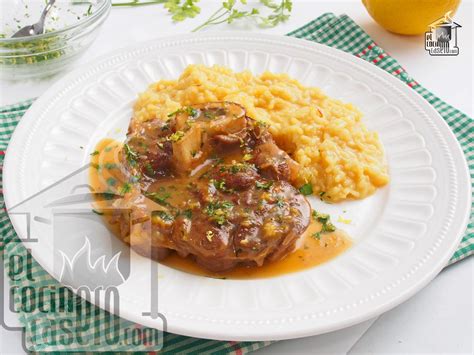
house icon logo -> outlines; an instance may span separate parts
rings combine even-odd
[[[95,190],[86,183],[91,166],[88,164],[8,209],[9,216],[22,217],[19,226],[28,232],[21,241],[38,244],[43,243],[50,246],[44,250],[45,256],[51,263],[50,273],[64,285],[73,289],[86,288],[92,291],[99,289],[105,290],[109,287],[118,287],[126,281],[130,273],[130,249],[110,231],[104,223],[102,217],[95,212],[92,203],[98,199],[103,198],[104,192]],[[110,194],[107,198],[120,199],[119,195]],[[127,209],[118,211],[124,215],[131,213]]]
[[[451,12],[447,12],[445,16],[430,24],[430,31],[425,33],[425,49],[433,56],[455,56],[459,54],[459,50],[457,36],[457,28],[462,26],[452,20],[451,15],[450,17]]]

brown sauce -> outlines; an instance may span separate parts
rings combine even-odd
[[[159,263],[185,272],[213,278],[248,279],[266,278],[299,271],[314,267],[332,259],[348,249],[352,244],[351,240],[346,233],[340,230],[331,233],[323,234],[318,238],[312,236],[321,229],[321,224],[313,221],[298,242],[294,251],[281,260],[267,263],[260,267],[254,267],[238,266],[230,271],[214,273],[197,264],[189,257],[184,258],[173,252]],[[118,152],[122,147],[122,143],[111,139],[103,139],[97,145],[91,159],[92,163],[89,176],[91,187],[96,191],[101,192],[120,189],[116,186],[111,186],[107,183],[112,177],[119,185],[124,179],[121,172]],[[149,191],[157,191],[161,187],[167,188],[171,185],[179,191],[181,184],[176,179],[172,181],[160,181],[160,183],[150,187]],[[94,208],[99,210],[108,206],[106,201],[98,201],[94,204]],[[117,229],[108,222],[108,215],[103,215],[104,220],[115,234]],[[179,193],[174,193],[174,203],[179,203]]]

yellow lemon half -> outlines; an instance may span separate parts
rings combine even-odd
[[[429,30],[429,25],[445,15],[451,10],[451,16],[453,16],[461,0],[361,0],[373,19],[381,26],[387,30],[399,34],[412,35],[421,34]]]

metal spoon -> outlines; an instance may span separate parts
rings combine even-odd
[[[49,0],[46,6],[41,15],[40,20],[36,23],[35,24],[26,26],[22,28],[14,34],[13,34],[12,38],[32,36],[42,34],[44,31],[44,25],[45,19],[48,13],[51,9],[56,1],[57,0]]]

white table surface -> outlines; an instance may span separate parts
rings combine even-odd
[[[408,301],[378,318],[347,329],[320,336],[279,342],[258,352],[262,354],[408,354],[474,354],[474,257],[446,269],[429,285]],[[377,43],[398,60],[417,81],[449,103],[473,117],[474,52],[474,5],[472,0],[463,0],[454,19],[463,26],[458,32],[459,57],[431,57],[424,49],[423,36],[407,37],[391,34],[382,29],[369,17],[360,1],[313,1],[293,0],[294,7],[290,21],[273,29],[258,29],[251,23],[215,26],[208,31],[244,29],[269,33],[284,34],[327,12],[346,13],[367,31]],[[76,67],[110,51],[133,43],[171,34],[186,33],[199,24],[219,7],[219,1],[201,0],[202,13],[199,17],[174,25],[161,5],[138,8],[113,8],[96,41],[76,65]],[[59,74],[56,78],[42,81],[12,82],[0,81],[0,106],[40,95],[55,81],[63,76]],[[0,328],[0,354],[23,354],[20,334]],[[14,314],[6,312],[6,319],[10,325],[17,322]],[[9,0],[2,0],[1,6],[7,6]]]

